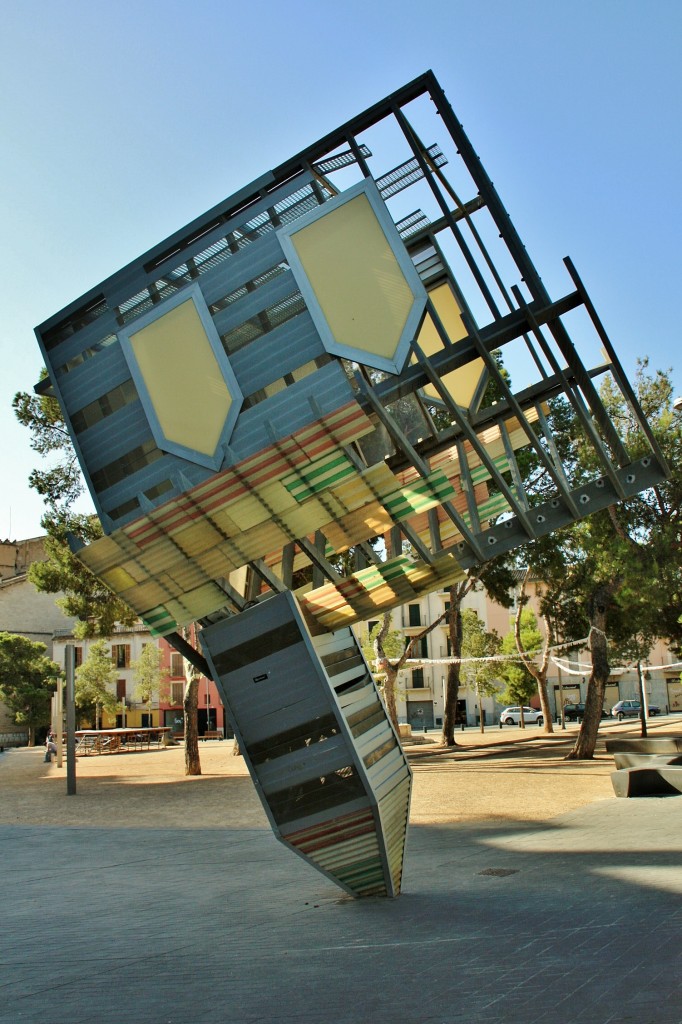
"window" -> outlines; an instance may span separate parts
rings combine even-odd
[[[124,701],[126,698],[126,679],[118,679],[116,683],[116,697],[118,701]]]
[[[120,409],[138,399],[138,395],[132,380],[124,382],[72,414],[71,419],[74,432],[79,433],[94,425]]]
[[[183,658],[180,653],[171,653],[170,660],[170,675],[173,677],[184,677]]]
[[[150,439],[136,448],[91,474],[91,482],[96,491],[102,491],[115,485],[158,459],[163,457],[164,453],[157,448],[154,440]]]
[[[126,668],[130,667],[130,644],[112,644],[112,660],[116,668]]]
[[[82,646],[76,646],[74,649],[75,663],[75,667],[81,666],[83,661],[83,650]]]
[[[428,658],[428,638],[425,636],[421,638],[421,639],[418,645],[419,651],[419,656],[423,658]]]
[[[419,668],[412,670],[412,688],[422,688],[424,685],[424,676],[423,669]]]
[[[421,626],[420,606],[417,604],[410,604],[408,606],[409,626]]]
[[[170,703],[173,705],[180,705],[183,703],[184,689],[184,684],[179,682],[171,682],[170,687]]]

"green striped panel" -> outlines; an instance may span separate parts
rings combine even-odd
[[[340,483],[357,473],[356,469],[344,453],[337,450],[299,469],[282,480],[285,487],[297,502],[301,503],[311,496]]]
[[[178,625],[168,611],[164,606],[159,606],[142,616],[142,620],[149,630],[152,636],[156,637],[165,635],[177,629]]]
[[[396,520],[400,520],[417,513],[423,512],[445,501],[453,499],[457,492],[442,471],[436,470],[426,478],[419,479],[405,485],[397,491],[387,496],[382,503],[391,516]]]
[[[353,863],[344,869],[331,872],[346,886],[361,895],[387,895],[387,887],[381,858],[377,856],[363,861]]]
[[[506,498],[503,494],[499,493],[490,497],[477,506],[479,516],[481,520],[486,520],[500,514],[510,508]],[[470,526],[470,516],[468,512],[464,510],[462,516],[467,525]]]
[[[403,579],[406,569],[413,564],[407,556],[401,555],[386,562],[370,566],[354,573],[353,578],[368,592],[376,588]]]
[[[490,473],[482,463],[470,469],[472,481],[474,485],[481,483],[490,478]],[[492,461],[498,471],[502,473],[508,470],[509,466],[506,454],[493,459]]]

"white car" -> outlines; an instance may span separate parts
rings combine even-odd
[[[515,725],[519,724],[521,716],[521,706],[512,706],[504,709],[500,715],[500,720],[502,724]],[[524,723],[534,723],[539,726],[543,726],[544,718],[543,713],[530,707],[524,706],[523,711]]]

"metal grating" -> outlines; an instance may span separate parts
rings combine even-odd
[[[430,221],[426,214],[422,210],[417,210],[407,216],[396,222],[396,227],[403,240],[410,238],[415,234],[429,227]]]
[[[352,150],[347,149],[332,156],[316,162],[313,165],[316,171],[321,174],[327,174],[351,165],[357,163],[357,156]],[[366,159],[373,155],[366,145],[363,144],[358,147],[360,156]]]
[[[386,199],[400,192],[424,177],[425,173],[417,158],[412,158],[376,180],[376,184],[383,198]],[[441,167],[447,164],[447,160],[437,145],[431,145],[427,151],[428,157],[433,166]]]

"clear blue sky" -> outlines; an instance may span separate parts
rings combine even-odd
[[[653,368],[673,368],[678,393],[682,393],[679,314],[682,224],[682,135],[678,125],[682,102],[682,2],[678,0],[576,0],[562,4],[539,0],[446,0],[342,2],[329,6],[305,0],[253,0],[239,5],[221,0],[122,0],[106,5],[84,0],[5,0],[0,33],[0,217],[2,244],[0,252],[0,429],[0,539],[40,534],[41,500],[28,489],[27,476],[37,460],[10,407],[15,391],[32,389],[42,367],[33,327],[226,196],[431,67],[483,161],[548,288],[555,298],[569,289],[561,258],[570,254],[584,280],[628,373],[632,376],[638,356],[649,355]]]

